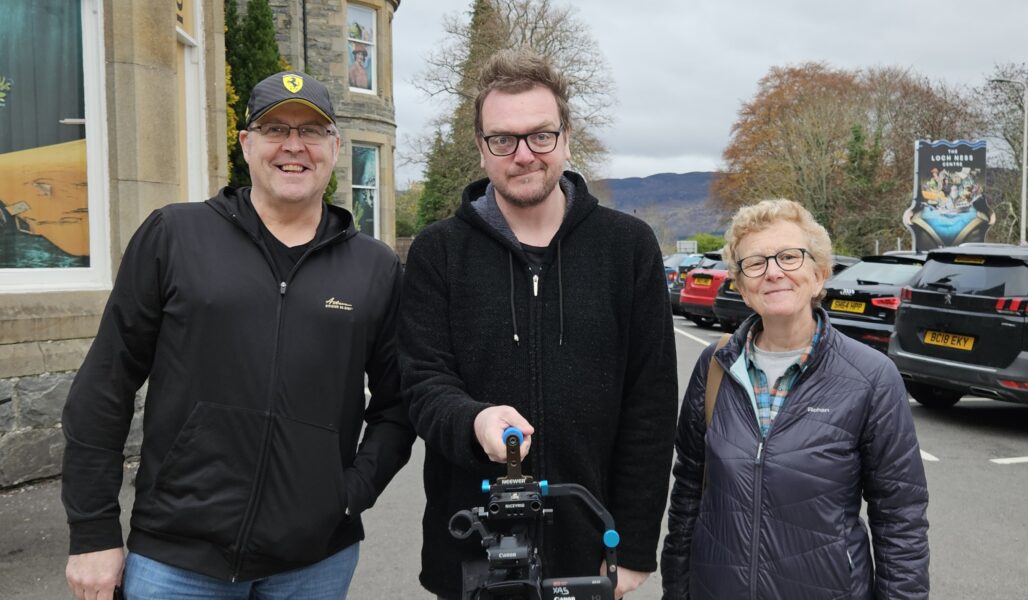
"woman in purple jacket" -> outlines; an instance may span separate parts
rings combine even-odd
[[[725,255],[742,297],[756,313],[742,324],[722,349],[706,348],[693,371],[679,418],[668,533],[663,550],[661,567],[665,600],[738,599],[764,600],[897,599],[928,598],[927,487],[905,388],[897,370],[884,355],[835,331],[819,305],[825,280],[831,275],[831,242],[826,232],[800,204],[787,200],[769,200],[738,210],[726,234]],[[712,357],[724,372],[709,427],[704,412],[706,383]],[[861,497],[867,502],[868,525],[860,517]]]

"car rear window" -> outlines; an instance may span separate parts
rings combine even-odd
[[[700,255],[682,254],[673,254],[664,260],[665,267],[674,269],[678,269],[691,266],[699,262],[702,257]]]
[[[1022,296],[1028,295],[1028,266],[1022,262],[1003,257],[987,257],[952,255],[944,255],[927,261],[914,286],[921,289],[991,297]]]
[[[909,281],[921,268],[921,264],[905,263],[871,262],[862,261],[851,266],[837,276],[836,280],[855,281],[870,284],[875,283],[897,285],[902,285]]]
[[[727,271],[728,269],[727,263],[720,260],[716,260],[708,258],[704,258],[697,268],[702,269],[719,270],[723,270]]]

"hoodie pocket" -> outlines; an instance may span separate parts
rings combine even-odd
[[[352,520],[345,514],[349,488],[353,483],[345,476],[338,431],[277,416],[274,422],[271,448],[259,505],[247,550],[260,556],[292,563],[305,563],[320,560],[337,545]]]
[[[169,536],[204,540],[224,548],[230,548],[235,542],[251,492],[261,437],[266,417],[257,411],[200,402],[196,405],[162,461],[151,490],[141,498],[134,510],[132,525]]]

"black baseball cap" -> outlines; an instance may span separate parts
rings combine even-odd
[[[334,111],[328,90],[324,85],[309,75],[292,71],[286,71],[277,73],[264,79],[253,88],[247,106],[245,118],[245,128],[248,128],[251,124],[273,108],[288,102],[296,102],[308,106],[316,111],[329,122],[334,122]]]

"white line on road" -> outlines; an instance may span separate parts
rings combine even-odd
[[[964,396],[960,401],[961,405],[962,404],[977,402],[999,402],[989,398],[978,397]],[[914,404],[919,404],[916,400],[912,398],[908,398],[909,403]]]
[[[705,347],[710,345],[711,341],[709,340],[705,340],[696,336],[676,328],[675,327],[675,332],[688,338],[699,343]]]
[[[1023,457],[1006,458],[996,459],[990,459],[990,462],[1003,465],[1023,463],[1028,463],[1028,456]]]
[[[928,453],[923,450],[920,450],[922,460],[932,462],[939,462],[938,458]]]

